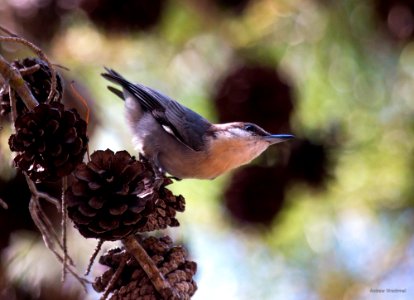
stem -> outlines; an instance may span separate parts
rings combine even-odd
[[[40,58],[46,62],[50,70],[51,74],[51,85],[50,90],[47,101],[45,102],[49,103],[53,98],[55,94],[56,90],[57,82],[57,78],[56,71],[52,64],[48,58],[41,49],[32,43],[23,38],[17,36],[17,35],[13,34],[12,36],[0,36],[0,41],[11,42],[22,44],[26,46],[36,53]],[[4,28],[0,28],[3,30],[4,32]]]
[[[0,73],[13,89],[20,97],[28,109],[32,110],[39,104],[32,94],[30,90],[25,83],[19,71],[7,62],[1,54],[0,57]]]
[[[43,222],[42,218],[39,214],[40,209],[36,200],[35,197],[32,197],[29,203],[29,210],[33,220],[35,224],[41,233],[45,244],[47,248],[48,248],[62,264],[64,261],[63,257],[53,248],[53,243],[50,239],[49,233],[47,227]],[[87,286],[85,285],[91,283],[87,280],[79,276],[75,270],[73,270],[71,266],[67,266],[67,270],[77,279],[84,289],[87,294]]]
[[[171,287],[170,283],[166,280],[154,262],[141,245],[136,239],[134,235],[130,235],[122,240],[124,245],[126,249],[137,261],[149,278],[157,291],[164,299],[179,299],[179,298],[175,290]]]
[[[62,201],[61,210],[61,215],[62,221],[61,219],[62,233],[62,239],[63,257],[64,259],[62,271],[62,282],[64,282],[66,278],[68,258],[67,239],[67,201],[65,192],[67,188],[68,183],[67,181],[67,177],[65,176],[62,180],[62,193],[61,197]]]
[[[32,194],[32,197],[37,205],[32,206],[38,210],[32,212],[36,212],[36,217],[41,221],[42,228],[38,227],[41,232],[45,232],[44,236],[46,235],[50,241],[56,242],[63,252],[64,248],[61,242],[57,233],[54,229],[54,227],[49,219],[45,213],[42,209],[39,202],[40,199],[47,199],[43,197],[47,196],[47,194],[38,191],[36,186],[34,182],[30,179],[26,173],[24,173],[28,186]],[[60,204],[57,200],[50,196],[48,196],[48,201],[53,204],[55,204],[58,209],[62,206]],[[73,260],[69,256],[68,259],[70,265],[74,266]],[[54,244],[52,243],[46,243],[47,247]],[[37,226],[38,223],[35,222]],[[41,230],[44,228],[44,231]],[[32,217],[34,219],[33,214]]]
[[[0,30],[4,32],[10,36],[18,36],[3,26],[0,26]]]
[[[100,239],[96,247],[94,252],[91,257],[85,273],[84,275],[86,276],[89,275],[90,272],[93,264],[98,254],[101,249],[102,246],[105,241],[101,239]]]
[[[126,265],[126,259],[124,258],[123,257],[116,271],[113,275],[110,281],[107,286],[103,295],[100,299],[101,300],[106,300],[113,289],[114,286],[119,279]]]
[[[9,88],[9,93],[11,112],[11,119],[13,124],[15,124],[16,120],[18,116],[17,107],[17,102],[15,97],[15,93],[12,87],[10,85]],[[13,125],[13,129],[15,132],[15,128]]]

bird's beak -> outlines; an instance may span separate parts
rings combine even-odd
[[[269,142],[270,144],[274,144],[286,141],[295,137],[294,135],[288,134],[271,134],[267,136],[265,136],[265,140]]]

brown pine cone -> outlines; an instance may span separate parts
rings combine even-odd
[[[151,282],[142,268],[131,254],[122,249],[117,248],[111,250],[100,258],[100,263],[110,267],[105,273],[95,279],[93,286],[96,291],[103,292],[119,266],[122,260],[126,260],[126,265],[111,290],[112,294],[111,300],[124,300],[128,299],[147,300],[152,300],[163,299],[157,292]],[[195,262],[186,260],[187,254],[185,249],[181,246],[174,246],[172,240],[167,236],[161,238],[151,237],[144,239],[137,236],[139,242],[147,252],[165,278],[176,291],[180,299],[190,299],[197,290],[197,286],[193,278],[196,272],[197,266]]]
[[[10,150],[20,152],[14,159],[16,167],[26,172],[34,181],[55,181],[70,174],[81,161],[82,161],[87,148],[88,139],[86,135],[86,122],[80,118],[79,114],[74,109],[66,110],[62,104],[57,102],[53,102],[49,104],[40,104],[31,111],[25,113],[19,116],[15,123],[16,134],[11,135],[9,142]]]
[[[177,211],[182,213],[185,209],[185,200],[183,196],[174,196],[172,192],[164,187],[172,182],[171,179],[165,178],[164,182],[153,201],[153,212],[148,215],[147,222],[142,228],[140,228],[139,232],[153,231],[155,230],[164,229],[168,226],[175,227],[179,226],[179,222],[175,217]]]
[[[81,234],[88,238],[97,238],[107,240],[118,240],[132,233],[161,229],[167,226],[178,226],[178,221],[174,218],[176,211],[184,211],[184,198],[174,196],[164,186],[170,182],[167,178],[156,179],[162,181],[160,185],[156,180],[152,166],[145,160],[138,161],[126,151],[120,151],[114,154],[110,149],[105,151],[100,150],[92,153],[90,162],[79,165],[73,174],[74,178],[73,183],[66,193],[68,201],[68,214]]]
[[[47,63],[37,58],[26,58],[22,60],[16,60],[11,63],[12,66],[20,70],[38,65],[39,69],[35,70],[33,73],[25,74],[22,76],[25,82],[28,86],[36,100],[40,103],[45,103],[50,92],[51,84],[51,73]],[[3,85],[0,89],[0,114],[5,116],[9,114],[11,111],[9,91],[6,85]],[[56,77],[57,83],[56,88],[56,92],[52,101],[61,101],[63,91],[62,80],[58,73]],[[28,111],[20,97],[16,94],[16,104],[18,115]]]

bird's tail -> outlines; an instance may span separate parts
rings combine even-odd
[[[121,86],[123,90],[128,92],[134,96],[137,100],[142,105],[145,110],[152,111],[154,110],[165,111],[163,103],[172,101],[171,99],[152,89],[143,85],[138,83],[134,84],[130,82],[117,72],[108,68],[104,69],[108,72],[100,74],[106,79]],[[115,88],[112,87],[108,87],[109,90],[124,99],[123,93]]]
[[[121,75],[117,72],[112,69],[105,67],[104,67],[107,72],[108,73],[101,73],[101,76],[110,81],[119,85],[124,86],[124,85],[129,82]],[[122,91],[121,90],[111,86],[107,86],[108,90],[109,90],[123,100],[124,100],[124,96]]]

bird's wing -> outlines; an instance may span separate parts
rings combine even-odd
[[[203,149],[204,142],[203,138],[210,127],[211,123],[198,114],[159,92],[155,90],[140,84],[134,84],[125,79],[123,76],[111,69],[106,69],[108,73],[101,74],[103,77],[121,86],[136,98],[144,110],[150,112],[153,116],[164,128],[169,133],[174,135],[177,139],[190,148],[198,152]]]

